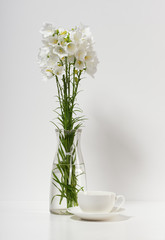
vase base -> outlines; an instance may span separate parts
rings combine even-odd
[[[52,214],[61,215],[72,215],[66,210],[68,209],[63,208],[65,209],[50,209],[50,213]]]

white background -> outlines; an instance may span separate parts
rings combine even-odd
[[[53,110],[56,106],[55,100],[56,90],[54,81],[43,83],[39,67],[36,63],[37,59],[38,49],[41,45],[41,38],[39,31],[44,21],[53,22],[56,26],[71,27],[82,23],[90,26],[96,43],[96,49],[100,63],[94,80],[88,76],[82,83],[80,88],[84,90],[79,96],[79,103],[88,119],[83,130],[82,141],[82,150],[87,172],[88,188],[93,189],[114,191],[120,194],[124,194],[128,200],[165,200],[165,93],[165,1],[161,0],[111,0],[91,1],[87,0],[81,1],[77,0],[61,1],[53,0],[15,1],[2,0],[0,4],[0,25],[1,33],[0,44],[1,48],[0,55],[0,145],[0,201],[25,200],[44,201],[48,200],[51,167],[55,151],[56,139],[53,126],[49,121],[54,119]]]

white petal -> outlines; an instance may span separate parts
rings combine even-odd
[[[71,36],[74,42],[76,43],[80,42],[82,36],[82,32],[78,29],[76,31],[71,34]]]
[[[64,72],[64,67],[62,66],[56,66],[55,71],[54,70],[55,75],[62,75]]]
[[[74,58],[76,58],[72,55],[68,56],[68,62],[70,63],[74,63]]]
[[[83,49],[79,49],[76,53],[75,55],[77,59],[82,60],[83,60],[86,54],[85,50]]]
[[[38,58],[45,58],[45,55],[46,57],[49,52],[49,48],[47,47],[43,47],[39,49]]]
[[[51,69],[46,68],[48,67],[43,67],[45,68],[41,68],[41,71],[43,75],[43,79],[46,80],[47,79],[51,79],[53,76],[53,70]]]
[[[57,45],[58,41],[58,37],[56,36],[52,37],[49,37],[48,40],[49,42],[48,43],[53,46]]]
[[[67,52],[70,54],[74,54],[76,50],[76,45],[73,43],[68,43],[67,46]]]
[[[62,56],[65,56],[66,54],[66,52],[64,48],[60,46],[58,46],[54,48],[53,52],[57,53]]]
[[[92,34],[91,33],[89,26],[83,25],[81,22],[79,29],[80,27],[80,31],[81,30],[83,35],[87,37],[91,37]]]
[[[47,78],[52,78],[53,77],[53,73],[47,70],[46,72]]]
[[[79,69],[79,70],[83,70],[85,66],[84,62],[80,60],[76,60],[75,67]]]
[[[48,23],[44,23],[42,29],[41,27],[40,33],[44,36],[42,37],[47,37],[52,36],[54,32],[54,28],[53,28],[52,24]]]
[[[61,37],[60,35],[58,40],[59,44],[63,47],[66,46],[66,42],[63,35]]]
[[[95,74],[97,70],[97,66],[95,62],[87,62],[86,65],[86,72],[93,77],[94,77],[94,73]]]
[[[42,67],[46,65],[47,63],[47,57],[49,53],[49,48],[44,47],[39,49],[38,58],[38,62],[40,65],[40,67]]]
[[[50,56],[47,61],[47,64],[48,66],[53,68],[55,64],[59,61],[59,58],[57,54],[54,54],[50,55]]]

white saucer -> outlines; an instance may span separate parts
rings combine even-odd
[[[121,213],[124,209],[120,209],[119,211],[115,211],[115,209],[112,209],[112,211],[107,213],[91,213],[85,212],[80,209],[80,207],[70,207],[72,208],[68,208],[67,211],[72,214],[82,219],[87,220],[96,220],[94,221],[105,220],[110,219],[111,217]]]

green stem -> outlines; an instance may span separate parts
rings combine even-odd
[[[59,141],[60,141],[57,155],[58,161],[57,167],[61,176],[57,178],[55,170],[53,176],[54,186],[58,186],[56,187],[59,188],[60,194],[57,195],[61,197],[59,203],[60,205],[65,197],[67,201],[67,207],[77,206],[78,202],[77,201],[77,197],[78,191],[84,189],[78,185],[78,176],[76,173],[76,166],[74,165],[76,160],[76,151],[74,144],[75,132],[74,130],[78,129],[81,125],[81,123],[77,124],[76,123],[83,120],[82,118],[73,116],[74,111],[75,103],[78,92],[79,83],[81,79],[81,75],[82,71],[80,70],[76,71],[75,64],[76,58],[74,60],[73,69],[70,64],[66,56],[64,62],[65,70],[65,74],[62,75],[62,81],[63,85],[61,86],[57,76],[56,75],[56,80],[58,93],[58,97],[61,111],[61,116],[60,113],[58,118],[64,130],[63,134],[60,131]],[[69,182],[70,172],[70,164],[72,164],[72,169],[71,182]],[[55,196],[53,196],[52,201],[54,200]],[[73,71],[71,75],[71,73],[71,69]]]

